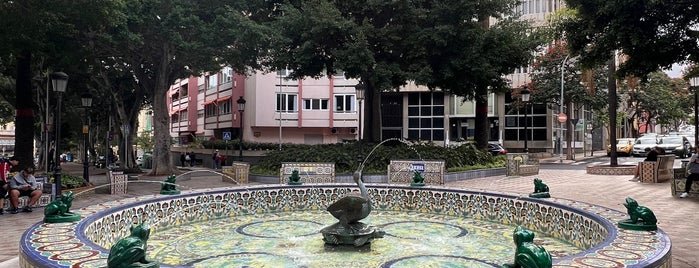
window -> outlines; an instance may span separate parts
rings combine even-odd
[[[444,94],[440,92],[417,92],[408,94],[408,139],[415,140],[444,140]]]
[[[205,105],[205,107],[204,111],[205,117],[212,117],[217,115],[216,106],[214,103],[209,104]]]
[[[204,118],[204,110],[202,109],[203,110],[198,110],[197,113],[197,118]]]
[[[179,122],[179,117],[178,113],[175,113],[171,115],[171,122],[173,123],[175,122]]]
[[[231,99],[227,99],[227,100],[220,102],[218,102],[219,112],[218,114],[221,115],[230,114],[231,112]]]
[[[282,94],[275,94],[277,95],[276,106],[276,111],[279,112],[294,113],[298,112],[297,101],[297,96],[298,95],[294,94],[280,93]]]
[[[188,95],[188,84],[183,84],[180,88],[179,90],[180,98],[186,98]]]
[[[183,122],[187,121],[188,117],[187,110],[184,110],[179,112],[180,116],[180,121]]]
[[[504,139],[512,141],[524,141],[525,135],[524,127],[526,123],[527,129],[526,138],[530,141],[547,141],[547,110],[545,104],[535,103],[531,103],[525,107],[516,105],[516,100],[512,98],[511,94],[507,93],[505,97],[505,110],[509,112],[505,116],[505,126]],[[527,113],[527,121],[524,117],[525,109]]]
[[[208,77],[208,89],[215,89],[218,85],[217,75],[215,74],[213,74]]]
[[[232,68],[228,67],[224,67],[221,72],[222,74],[222,83],[227,83],[232,81],[233,71],[232,73]]]
[[[303,109],[306,110],[328,110],[328,99],[304,99],[303,105]]]
[[[335,95],[335,109],[334,111],[339,113],[348,112],[354,112],[356,111],[355,104],[355,95],[353,94],[349,95],[345,95],[339,94],[340,95]]]

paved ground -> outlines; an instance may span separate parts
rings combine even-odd
[[[659,227],[671,237],[673,245],[673,267],[686,268],[699,268],[699,255],[695,252],[699,244],[699,199],[679,199],[671,196],[669,183],[645,184],[628,181],[631,176],[606,176],[586,174],[582,163],[595,161],[578,155],[577,162],[564,160],[561,164],[557,158],[545,160],[539,175],[524,177],[491,177],[451,183],[446,186],[516,193],[526,195],[533,190],[532,181],[533,177],[539,177],[551,188],[552,196],[572,199],[595,204],[624,212],[623,202],[625,197],[632,197],[638,201],[640,205],[648,207],[653,210],[659,221]],[[37,209],[32,213],[6,214],[0,216],[0,234],[6,242],[0,254],[0,267],[18,267],[17,259],[19,239],[23,231],[43,218],[43,209]],[[130,185],[128,194],[120,196],[90,193],[77,195],[72,208],[78,208],[98,203],[137,195],[157,193],[160,187],[158,183],[141,183]],[[231,184],[222,183],[220,177],[205,176],[179,182],[185,188],[201,188]],[[97,185],[107,181],[103,170],[91,170],[92,181]],[[77,164],[69,163],[63,167],[65,173],[82,174],[82,167]],[[163,177],[154,179],[161,182]]]

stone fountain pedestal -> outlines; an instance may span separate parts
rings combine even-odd
[[[326,244],[335,245],[352,245],[356,247],[359,247],[369,243],[376,238],[382,238],[385,233],[382,229],[374,226],[370,226],[360,222],[351,223],[346,226],[339,222],[324,228],[320,231],[323,235],[323,239]]]

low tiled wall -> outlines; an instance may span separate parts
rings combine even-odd
[[[105,265],[109,247],[119,239],[128,235],[130,226],[146,221],[155,229],[205,218],[230,217],[237,215],[324,209],[339,198],[357,188],[351,184],[305,184],[301,186],[281,186],[233,187],[201,192],[190,192],[175,196],[154,196],[138,197],[93,206],[77,211],[85,217],[79,223],[37,224],[24,233],[20,248],[20,262],[23,267],[88,267]],[[520,225],[535,231],[546,233],[588,250],[562,259],[554,259],[554,267],[579,267],[587,261],[605,264],[615,262],[617,267],[663,267],[670,262],[670,240],[662,230],[651,232],[620,230],[615,227],[616,221],[628,218],[625,213],[571,200],[553,198],[546,200],[534,199],[503,194],[427,187],[418,188],[384,185],[369,185],[369,193],[373,201],[374,210],[416,211],[467,217],[498,222],[510,225]],[[631,253],[639,258],[618,259],[617,256],[630,256]],[[626,241],[633,236],[633,248],[626,245]]]
[[[288,182],[291,175],[294,170],[298,170],[301,178],[300,181],[304,183],[330,183],[334,182],[335,172],[335,168],[334,163],[305,162],[304,162],[285,162],[281,164],[279,182],[283,184]]]
[[[445,168],[445,164],[443,160],[390,160],[390,164],[388,166],[387,178],[389,183],[409,183],[413,181],[414,172],[419,171],[424,179],[424,183],[431,185],[443,185],[445,182],[444,178]]]

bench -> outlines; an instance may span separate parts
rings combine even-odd
[[[639,162],[640,167],[639,172],[640,181],[644,183],[658,183],[667,181],[673,179],[675,172],[673,168],[675,156],[673,155],[660,155],[655,162],[647,161]]]
[[[334,163],[310,162],[282,162],[280,170],[280,183],[285,184],[289,182],[289,175],[290,177],[295,169],[301,177],[300,181],[304,183],[330,183],[334,182],[335,176],[335,168]]]
[[[538,159],[534,158],[530,158],[528,153],[513,153],[507,155],[507,164],[506,162],[507,170],[507,176],[522,176],[537,175],[539,172],[540,164]]]
[[[36,177],[36,180],[39,185],[39,188],[42,189],[42,195],[35,206],[38,207],[43,207],[49,204],[52,200],[55,193],[55,185],[52,183],[48,183],[48,177]],[[21,207],[27,206],[30,198],[26,196],[19,197],[18,208],[23,208]],[[11,203],[10,204],[9,192],[4,201],[4,205],[3,209],[6,211],[10,209]]]
[[[388,176],[388,183],[395,184],[395,183],[404,184],[412,183],[415,171],[419,172],[424,179],[424,184],[439,185],[443,185],[445,182],[444,172],[445,174],[445,162],[442,160],[390,160],[388,167],[387,178]]]
[[[229,166],[223,166],[221,173],[225,174],[225,176],[222,176],[222,182],[228,182],[238,184],[247,184],[249,175],[250,164],[246,162],[234,162]]]
[[[682,163],[682,167],[674,169],[674,177],[671,183],[671,192],[672,196],[677,196],[684,192],[686,182],[686,178],[688,174],[687,171],[687,167],[688,161],[683,159]],[[689,197],[699,197],[699,182],[694,181],[691,188],[689,192]]]

